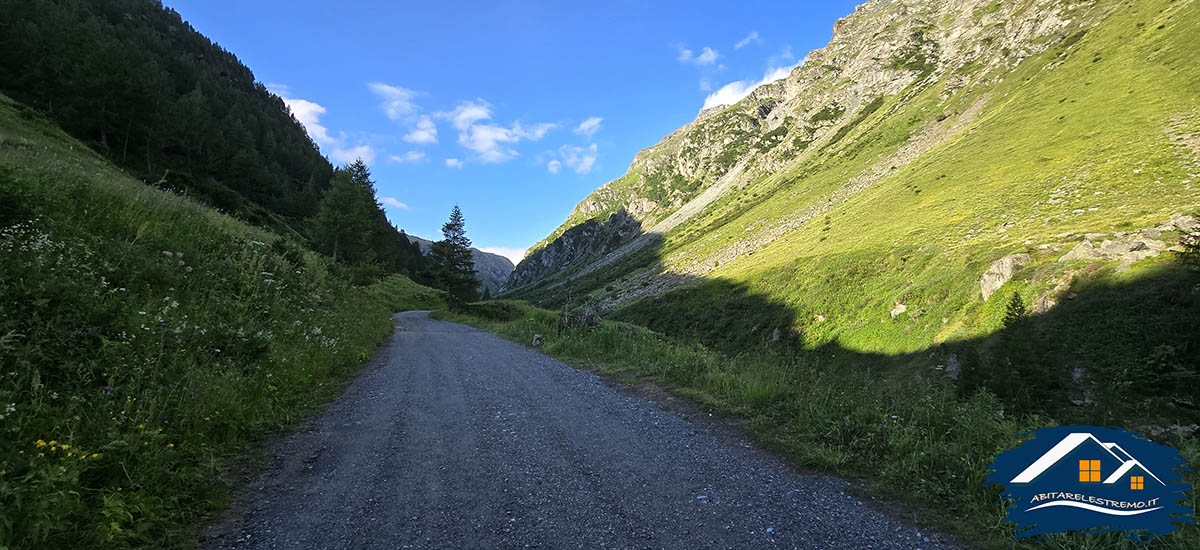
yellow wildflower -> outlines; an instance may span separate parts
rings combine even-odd
[[[40,439],[35,442],[35,446],[39,448],[43,448],[43,447],[47,446],[47,444],[44,440]]]
[[[99,458],[100,455],[97,453],[92,453],[94,454],[90,455],[92,459],[96,459]]]
[[[61,445],[61,447],[62,450],[67,450],[71,447],[69,445],[65,444]]]
[[[172,443],[168,443],[168,447],[173,448],[175,445]]]

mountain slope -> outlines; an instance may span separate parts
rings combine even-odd
[[[636,156],[627,175],[595,191],[517,267],[509,282],[509,295],[552,306],[585,295],[615,317],[733,348],[784,340],[812,350],[830,344],[856,351],[896,356],[980,338],[998,330],[1013,292],[1036,313],[1047,312],[1087,285],[1130,284],[1163,273],[1179,229],[1195,225],[1187,215],[1200,205],[1197,135],[1200,130],[1200,69],[1188,51],[1200,37],[1200,6],[1193,1],[1082,2],[868,2],[836,24],[833,40],[784,79],[759,88],[733,107],[703,115]],[[1172,347],[1172,361],[1195,366],[1195,350],[1172,339],[1183,325],[1160,319],[1169,329],[1120,341],[1123,360],[1159,345]],[[1112,354],[1096,349],[1086,352],[1089,369],[1114,368]],[[1008,267],[981,288],[985,272],[1006,256]]]
[[[392,332],[395,310],[439,308],[444,294],[394,274],[369,286],[353,286],[342,268],[293,240],[241,222],[184,196],[145,185],[65,133],[38,112],[0,96],[0,354],[0,549],[193,547],[195,522],[229,498],[225,474],[234,456],[266,432],[288,428],[338,393],[343,380]]]
[[[315,215],[321,194],[328,188],[332,168],[281,99],[266,89],[236,57],[193,29],[178,13],[155,0],[0,0],[0,91],[46,114],[65,130],[140,179],[180,190],[249,222],[281,231],[302,231],[302,220]]]
[[[493,292],[499,291],[515,268],[509,259],[500,255],[485,252],[472,247],[472,258],[474,262],[476,271],[476,277],[481,283],[480,292],[486,287]],[[419,244],[423,253],[427,255],[433,242],[416,236],[406,235],[411,241]]]

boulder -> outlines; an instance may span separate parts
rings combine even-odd
[[[1057,299],[1049,293],[1044,293],[1037,298],[1032,305],[1032,312],[1036,315],[1044,314],[1054,308],[1057,304]]]
[[[1069,262],[1079,260],[1084,260],[1097,259],[1101,258],[1101,254],[1095,249],[1091,243],[1085,240],[1079,243],[1070,251],[1059,259],[1060,262]]]
[[[1006,256],[992,263],[980,279],[980,287],[982,296],[984,300],[988,299],[993,293],[1010,280],[1018,268],[1031,262],[1033,258],[1029,254],[1021,253]]]
[[[1181,231],[1190,231],[1200,227],[1200,223],[1195,216],[1188,215],[1184,215],[1176,213],[1172,215],[1169,221],[1169,225],[1173,225]]]

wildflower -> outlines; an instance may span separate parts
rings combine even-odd
[[[35,446],[39,448],[43,448],[47,446],[47,444],[44,440],[40,439],[35,442]]]
[[[101,390],[107,393],[113,391],[113,388],[110,386],[103,386]]]
[[[90,458],[95,459],[99,458],[100,455],[98,453],[94,453],[90,455]]]
[[[175,446],[174,443],[168,443],[167,447],[172,448]]]
[[[64,444],[60,446],[62,450],[67,450],[71,447],[69,445],[65,444]]]

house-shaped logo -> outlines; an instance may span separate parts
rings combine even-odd
[[[1132,432],[1089,426],[1067,426],[1038,430],[1020,446],[997,456],[987,482],[1005,485],[1003,498],[1011,501],[1007,518],[1018,525],[1018,538],[1071,530],[1107,531],[1121,530],[1140,540],[1174,530],[1178,524],[1196,522],[1191,508],[1177,503],[1191,488],[1180,481],[1184,462],[1175,449],[1151,442]]]

